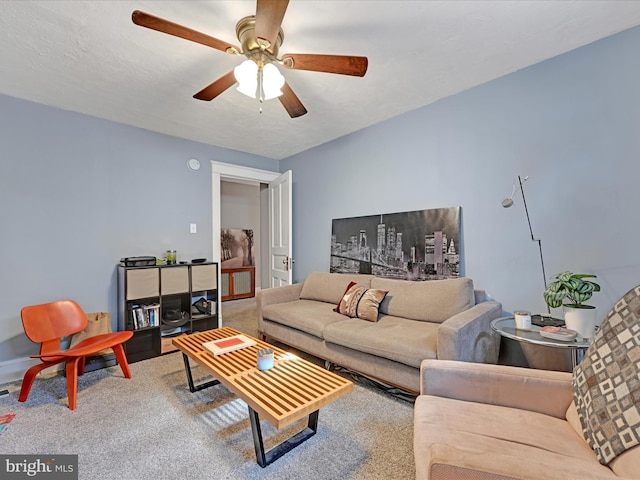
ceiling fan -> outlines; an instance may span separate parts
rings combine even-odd
[[[244,62],[194,95],[196,99],[210,101],[238,82],[240,92],[263,101],[277,96],[292,119],[306,114],[307,110],[280,73],[276,65],[281,65],[288,69],[313,71],[364,77],[368,66],[368,57],[314,54],[286,54],[281,58],[277,58],[284,36],[281,24],[290,0],[257,0],[255,16],[249,16],[241,19],[236,26],[236,32],[241,48],[205,34],[138,10],[132,11],[132,21],[137,25],[195,42],[234,55],[246,57]]]

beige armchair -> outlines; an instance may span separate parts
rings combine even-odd
[[[640,478],[640,448],[636,447],[619,456],[607,466],[601,465],[582,435],[575,407],[572,401],[571,373],[567,373],[505,366],[452,361],[424,360],[421,370],[421,395],[416,398],[414,425],[414,451],[417,479],[443,480],[464,479],[500,480],[511,479],[581,479]]]
[[[414,451],[417,480],[480,479],[484,480],[605,479],[625,478],[640,479],[640,286],[627,292],[607,315],[580,365],[572,373],[432,359],[421,362],[420,393],[416,400],[414,412]]]
[[[443,480],[464,479],[500,480],[591,479],[640,478],[640,286],[626,293],[606,316],[582,361],[572,373],[485,364],[427,359],[421,363],[420,394],[416,400],[414,412],[414,450],[417,479]]]

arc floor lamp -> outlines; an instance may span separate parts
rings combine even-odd
[[[532,241],[538,244],[540,258],[543,278],[544,285],[546,290],[547,286],[546,275],[542,250],[541,239],[535,237],[533,233],[524,191],[523,184],[530,177],[526,176],[523,178],[519,175],[517,178],[519,187],[522,195],[524,209],[525,211]],[[516,184],[514,180],[512,192],[510,196],[502,201],[502,206],[505,208],[510,208],[514,203],[513,199],[516,189]],[[547,310],[550,314],[550,309],[547,304]]]

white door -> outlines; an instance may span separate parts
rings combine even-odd
[[[292,172],[288,171],[269,183],[269,208],[270,238],[269,247],[270,269],[270,286],[274,287],[292,284],[292,227],[291,223],[292,211]]]

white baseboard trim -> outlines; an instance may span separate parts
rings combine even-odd
[[[24,357],[1,362],[0,363],[0,384],[12,382],[22,379],[27,370],[32,366],[40,363],[40,360],[28,357]],[[43,374],[52,373],[56,373],[57,369],[57,366],[52,366],[42,371]]]

